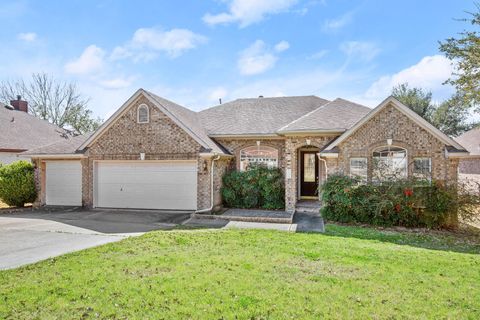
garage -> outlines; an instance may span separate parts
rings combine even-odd
[[[45,167],[46,173],[45,177],[46,197],[46,205],[72,206],[82,206],[82,169],[80,161],[45,161]]]
[[[110,208],[153,209],[178,210],[197,210],[197,161],[96,161],[95,166],[95,207]]]

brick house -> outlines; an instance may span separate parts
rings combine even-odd
[[[380,161],[405,177],[417,174],[429,174],[433,179],[453,182],[457,180],[458,160],[469,154],[461,145],[435,128],[391,96],[373,109],[342,99],[330,101],[315,96],[239,99],[198,112],[194,112],[145,90],[140,89],[93,134],[75,138],[25,152],[33,160],[38,173],[39,205],[69,205],[98,207],[210,211],[222,203],[220,192],[222,177],[227,169],[246,170],[253,162],[281,168],[285,179],[285,209],[292,212],[300,199],[318,199],[318,187],[331,173],[338,172],[357,175],[367,180],[374,179],[375,173],[372,162]]]

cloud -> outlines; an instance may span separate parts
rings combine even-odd
[[[290,44],[287,41],[283,40],[276,44],[274,48],[276,52],[282,52],[290,48]]]
[[[347,12],[347,13],[341,16],[334,19],[329,19],[325,21],[322,27],[323,32],[335,32],[349,24],[353,21],[353,13],[351,12]]]
[[[443,99],[452,93],[453,88],[441,84],[449,78],[454,70],[454,67],[451,62],[445,56],[439,55],[435,55],[433,56],[426,56],[423,58],[416,64],[391,75],[386,75],[381,77],[370,86],[366,92],[365,96],[368,98],[376,98],[380,97],[384,98],[390,95],[392,88],[397,85],[408,82],[411,87],[420,87],[432,91],[435,99]]]
[[[89,45],[83,52],[80,57],[67,63],[65,66],[66,73],[83,75],[92,73],[100,70],[104,65],[105,51],[102,49],[94,45]]]
[[[37,38],[37,34],[33,32],[30,32],[26,33],[19,33],[17,36],[18,39],[27,42],[32,42],[36,40]]]
[[[308,57],[308,59],[315,60],[317,60],[323,58],[327,53],[328,55],[328,50],[324,49],[322,50],[321,50],[317,52],[316,52]]]
[[[272,51],[262,40],[256,40],[253,44],[244,50],[240,53],[240,57],[237,63],[239,70],[242,75],[254,75],[263,73],[272,68],[277,63],[278,58],[273,52],[280,52],[288,49],[289,45],[288,42],[284,41],[279,42]]]
[[[340,49],[346,54],[349,59],[355,59],[367,62],[372,60],[381,52],[377,45],[371,42],[357,41],[349,41],[341,44]]]
[[[135,79],[134,77],[126,77],[128,78],[122,77],[117,77],[111,79],[103,80],[99,82],[101,86],[107,89],[123,89],[131,86],[131,85]]]
[[[159,52],[165,52],[170,58],[175,58],[181,55],[187,51],[193,49],[207,41],[207,38],[202,35],[193,32],[187,29],[173,29],[166,31],[156,28],[141,28],[136,30],[131,40],[126,45],[117,47],[112,52],[111,58],[115,60],[133,57],[135,61],[142,60],[148,61],[156,58]]]
[[[213,25],[222,24],[239,23],[241,28],[245,27],[263,20],[266,16],[276,14],[287,11],[290,8],[297,3],[297,0],[260,0],[262,1],[254,0],[231,0],[229,3],[229,11],[217,14],[212,14],[208,13],[204,15],[203,20],[206,24]]]

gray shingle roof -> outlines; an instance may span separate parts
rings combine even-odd
[[[334,131],[332,130],[345,131],[351,127],[368,113],[372,110],[367,107],[339,98],[336,99],[314,110],[293,121],[279,130],[279,132],[295,132],[321,130]]]
[[[329,101],[315,96],[298,96],[296,97],[253,98],[245,99],[239,99],[201,111],[198,114],[202,124],[210,135],[234,135],[257,134],[275,134],[279,129],[305,114],[314,110],[328,102]]]
[[[148,94],[158,103],[170,112],[175,117],[182,123],[197,137],[207,145],[210,150],[205,150],[218,153],[225,153],[223,148],[222,148],[214,141],[209,137],[206,131],[200,122],[198,117],[198,113],[192,111],[173,102],[158,96],[157,95],[147,91],[144,91]]]
[[[58,141],[63,140],[66,133],[66,131],[55,125],[22,111],[13,110],[0,103],[0,149],[4,149],[27,150]]]
[[[468,150],[470,153],[470,155],[476,156],[480,155],[480,128],[475,128],[464,133],[455,139],[455,140]]]
[[[48,154],[51,155],[70,154],[81,153],[77,151],[80,146],[84,142],[90,137],[91,133],[89,134],[81,135],[73,137],[71,136],[64,138],[60,141],[55,142],[47,145],[32,149],[22,153],[22,155],[44,155]]]

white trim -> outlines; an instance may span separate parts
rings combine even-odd
[[[140,104],[137,108],[137,123],[140,124],[146,124],[150,122],[149,119],[150,121],[149,107],[145,104]],[[147,120],[145,121],[140,121],[140,109],[145,109],[147,113]]]
[[[468,152],[455,152],[451,153],[447,151],[449,150],[445,150],[446,159],[447,158],[476,158],[479,156],[470,155],[470,153]]]
[[[412,110],[393,97],[390,96],[382,102],[375,108],[348,130],[345,132],[324,150],[330,150],[339,144],[351,135],[371,119],[384,108],[390,104],[398,110],[403,113],[418,125],[423,128],[429,132],[438,139],[447,145],[451,145],[458,149],[463,150],[464,148],[454,140],[446,135],[442,132],[429,123]]]
[[[252,134],[209,134],[210,139],[211,138],[252,138],[250,139],[259,138],[268,138],[279,139],[283,139],[283,137],[282,137],[277,134],[268,134],[254,133]]]
[[[142,95],[162,112],[168,116],[171,120],[188,134],[198,143],[207,149],[212,149],[206,142],[201,139],[187,127],[175,116],[147,92],[143,89],[140,89],[125,102],[110,118],[99,127],[95,133],[86,140],[78,149],[80,150],[85,148],[89,146],[97,139],[101,136],[103,132],[109,128],[117,118],[121,116],[140,95]]]

